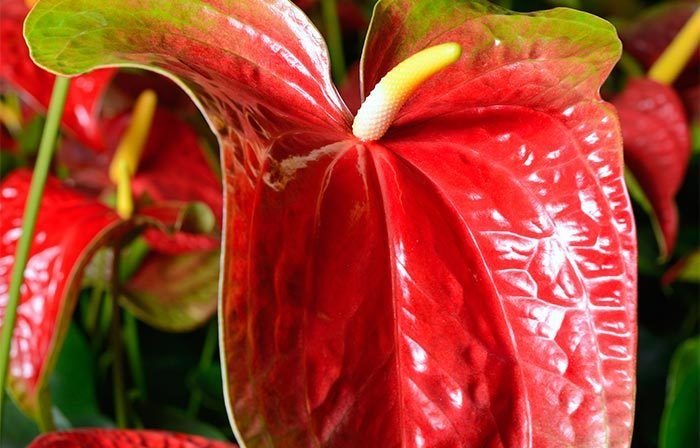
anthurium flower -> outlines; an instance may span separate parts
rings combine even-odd
[[[54,179],[47,184],[23,286],[19,316],[12,346],[9,389],[19,406],[31,416],[40,412],[42,391],[61,345],[80,288],[83,271],[95,250],[118,240],[122,235],[116,229],[131,229],[145,224],[152,225],[142,234],[150,249],[136,272],[122,286],[121,302],[139,318],[154,326],[171,331],[189,330],[207,321],[216,310],[221,202],[220,182],[206,160],[195,133],[186,123],[164,110],[156,110],[140,165],[132,180],[132,192],[138,199],[135,217],[126,221],[99,201],[99,192],[91,197]],[[0,318],[4,311],[17,242],[22,230],[22,216],[31,178],[29,173],[22,171],[13,174],[1,184],[2,203],[0,211]],[[110,156],[131,119],[130,113],[102,123],[102,131]],[[187,215],[192,204],[200,204],[211,216],[206,229],[200,229],[181,222]],[[104,153],[88,151],[97,167],[105,160]],[[107,178],[107,165],[94,172],[90,180],[99,182],[99,173]]]
[[[236,448],[234,444],[206,439],[202,437],[169,432],[145,430],[140,431],[130,430],[89,429],[73,431],[53,433],[41,436],[32,442],[28,448],[110,448],[114,447],[125,448],[159,448],[163,447],[174,448]]]
[[[222,202],[221,184],[209,163],[194,131],[188,124],[163,109],[156,111],[142,158],[131,182],[133,196],[141,199],[142,205],[137,204],[137,216],[158,222],[175,231],[164,231],[157,227],[151,226],[145,229],[143,235],[150,249],[137,272],[123,287],[125,306],[138,317],[153,326],[170,331],[188,331],[207,321],[216,310],[219,263],[219,255]],[[203,229],[191,229],[179,221],[189,213],[192,204],[201,204],[212,221]],[[131,117],[121,116],[105,125],[105,138],[111,148],[115,147]]]
[[[194,95],[220,139],[224,171],[225,211],[220,313],[228,406],[236,434],[249,446],[628,446],[634,402],[636,253],[633,218],[624,184],[620,132],[614,109],[599,98],[598,89],[621,54],[614,27],[601,19],[565,8],[519,16],[481,1],[397,0],[378,3],[366,41],[361,72],[365,103],[353,120],[330,80],[327,51],[319,34],[300,10],[286,0],[229,1],[225,0],[40,0],[27,21],[25,31],[35,62],[57,72],[74,75],[97,67],[130,65],[153,68],[176,79]],[[427,74],[423,83],[416,82],[415,72]],[[411,58],[398,72],[391,69]]]
[[[25,412],[35,417],[40,410],[40,395],[54,364],[71,316],[83,269],[97,248],[125,230],[124,223],[111,209],[62,185],[57,179],[49,178],[37,222],[36,232],[24,278],[11,350],[8,381],[9,390],[14,399]],[[14,263],[16,246],[21,234],[24,207],[31,177],[30,171],[18,170],[9,175],[0,185],[0,320],[3,321],[8,294],[9,280]]]
[[[700,37],[700,12],[694,12],[695,6],[679,4],[666,9],[659,9],[642,20],[637,31],[629,30],[632,51],[647,64],[653,63],[644,79],[633,79],[614,101],[619,111],[625,143],[625,156],[628,166],[647,197],[640,200],[651,214],[659,242],[662,260],[673,252],[678,230],[678,211],[675,204],[675,196],[681,187],[691,154],[690,141],[690,127],[681,101],[671,84],[683,84],[677,78],[684,68],[698,64],[698,41]],[[659,38],[652,43],[646,37],[640,38],[638,30],[648,28],[652,34],[659,34]],[[656,20],[674,29],[675,34],[671,39],[663,32]],[[678,25],[675,16],[666,15],[671,11],[677,11],[686,19]],[[665,45],[662,52],[658,50],[658,41]],[[697,77],[693,76],[693,82],[697,85]]]
[[[0,5],[0,57],[3,61],[0,65],[0,88],[5,89],[9,87],[23,94],[23,98],[38,110],[45,110],[49,105],[54,76],[38,67],[31,60],[22,33],[23,22],[29,10],[24,0],[1,0]],[[99,112],[102,99],[115,73],[113,69],[95,71],[78,77],[72,82],[67,99],[63,121],[65,128],[81,142],[98,150],[104,149],[99,126]]]
[[[690,131],[683,105],[673,88],[647,78],[639,78],[631,81],[620,95],[615,98],[614,103],[618,110],[622,127],[625,151],[625,161],[644,192],[653,210],[654,218],[658,222],[659,242],[662,257],[666,257],[673,252],[677,238],[679,219],[675,197],[682,185],[691,155],[690,138]]]

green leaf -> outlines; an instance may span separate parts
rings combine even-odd
[[[700,337],[696,337],[688,340],[679,347],[672,360],[668,376],[666,404],[663,415],[659,437],[659,448],[684,448],[696,446],[700,446],[700,434],[697,429],[700,418]]]
[[[54,405],[60,412],[74,427],[81,426],[112,426],[112,422],[100,413],[96,393],[96,385],[94,367],[95,363],[89,346],[84,336],[74,323],[69,328],[54,371],[50,379],[50,386]]]
[[[167,331],[188,331],[205,323],[216,310],[217,301],[219,266],[219,251],[202,251],[174,255],[152,254],[147,256],[140,268],[123,287],[124,294],[121,299],[124,306],[139,319],[157,328]]]
[[[0,437],[0,446],[4,448],[26,448],[34,438],[39,435],[39,430],[36,423],[22,413],[16,406],[12,400],[5,400],[3,405],[4,407],[3,416],[4,420],[2,433]]]
[[[213,404],[215,409],[219,411],[221,403],[220,399],[223,395],[222,374],[221,366],[218,362],[213,364],[195,372],[192,377],[192,385],[202,392],[205,404],[209,403]]]

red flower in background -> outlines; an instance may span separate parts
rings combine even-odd
[[[68,176],[67,184],[50,177],[43,197],[34,240],[22,288],[17,324],[12,343],[9,384],[11,393],[20,406],[31,415],[39,412],[39,395],[53,366],[72,314],[84,269],[96,250],[121,239],[128,230],[148,224],[143,234],[149,250],[136,273],[122,285],[122,303],[135,314],[152,325],[168,330],[183,331],[206,322],[216,308],[222,198],[220,182],[195,131],[184,121],[163,108],[156,110],[139,166],[130,183],[136,202],[136,214],[133,220],[123,220],[100,200],[115,189],[107,173],[115,150],[132,119],[132,112],[120,112],[111,118],[101,115],[101,105],[116,71],[108,68],[74,78],[69,94],[62,126],[69,136],[63,140],[60,158]],[[32,63],[22,37],[22,23],[28,10],[22,1],[11,0],[0,2],[2,27],[0,79],[4,90],[14,89],[31,106],[40,110],[48,105],[53,76]],[[20,170],[9,175],[0,185],[0,317],[4,312],[17,241],[22,231],[22,216],[31,179],[28,171]],[[193,207],[212,216],[205,230],[189,223]]]
[[[661,73],[657,63],[676,38],[680,39],[681,29],[685,27],[700,27],[700,16],[692,16],[697,10],[695,3],[679,3],[659,7],[644,15],[635,24],[624,29],[622,34],[626,50],[640,62],[649,72],[648,78],[631,81],[614,101],[620,115],[625,147],[625,157],[627,165],[642,188],[652,208],[653,218],[656,223],[661,255],[664,259],[672,254],[676,244],[679,220],[675,197],[682,185],[691,155],[690,126],[679,93],[689,100],[688,115],[697,120],[697,106],[692,99],[697,97],[700,52],[695,46],[686,63],[683,55],[672,56],[674,65],[682,61],[686,69],[678,76],[674,73]],[[674,84],[672,88],[664,84]]]
[[[661,246],[661,253],[664,258],[672,253],[676,243],[679,219],[675,198],[683,182],[691,154],[690,141],[690,131],[682,103],[672,88],[650,79],[631,80],[625,91],[613,100],[620,116],[625,150],[625,161],[639,183],[653,208],[661,234],[659,242]]]

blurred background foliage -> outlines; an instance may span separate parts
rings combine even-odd
[[[700,342],[698,338],[700,290],[700,129],[695,121],[693,128],[693,155],[681,190],[677,198],[681,218],[678,245],[667,261],[662,262],[650,217],[640,203],[635,203],[639,248],[639,327],[636,412],[633,446],[640,448],[662,447],[675,448],[700,446],[699,413]],[[135,427],[161,428],[203,435],[215,439],[233,439],[224,406],[218,348],[216,316],[203,327],[191,332],[177,334],[161,332],[140,322],[124,310],[124,336],[128,373],[129,425]],[[111,368],[112,354],[108,338],[112,307],[105,303],[97,311],[91,307],[92,286],[82,290],[79,305],[50,383],[53,393],[53,413],[59,428],[86,426],[114,426]],[[522,12],[562,6],[585,10],[608,19],[621,29],[655,8],[663,8],[672,2],[629,0],[499,0],[503,7]],[[19,156],[0,151],[0,176],[31,161],[39,139],[43,118],[37,117],[22,128],[19,139]],[[38,434],[38,428],[7,400],[5,429],[0,447],[23,447]],[[360,57],[365,27],[357,25],[344,30],[342,40],[346,65],[351,68]],[[614,72],[603,93],[609,97],[625,85],[629,70],[618,69]],[[318,2],[307,0],[298,2],[323,31],[322,8]],[[204,122],[192,109],[188,121],[196,125],[214,153],[216,145]],[[366,21],[371,13],[372,2],[355,0]],[[676,281],[668,282],[669,271],[676,273]],[[700,83],[700,73],[694,73],[695,81]]]

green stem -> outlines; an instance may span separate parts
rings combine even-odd
[[[144,238],[138,237],[128,245],[122,253],[123,256],[120,265],[119,279],[122,284],[130,279],[131,279],[141,266],[144,260],[150,252],[150,247]]]
[[[124,314],[124,340],[125,350],[129,365],[131,376],[139,392],[139,398],[143,400],[147,399],[147,391],[145,378],[143,373],[144,371],[142,366],[137,322],[133,314],[126,312]]]
[[[218,339],[217,319],[212,319],[207,332],[201,354],[200,360],[196,372],[202,373],[211,366],[213,358],[216,352]],[[201,390],[198,386],[192,392],[188,406],[188,414],[195,418],[197,414],[202,401],[203,395]]]
[[[114,249],[114,253],[112,273],[112,278],[110,292],[112,299],[111,345],[113,356],[113,388],[115,415],[116,424],[118,428],[126,428],[128,424],[127,399],[124,374],[123,357],[123,347],[121,317],[121,311],[119,308],[119,296],[120,292],[119,271],[120,249],[118,245]]]
[[[38,412],[36,416],[38,427],[42,433],[52,432],[56,430],[56,428],[52,412],[52,401],[48,385],[44,385],[39,393],[39,400],[40,404]]]
[[[336,0],[321,0],[321,10],[324,26],[326,33],[326,39],[328,44],[331,62],[331,67],[333,78],[338,85],[344,81],[346,74],[345,60],[342,41],[342,35],[338,16]]]
[[[104,345],[106,338],[110,335],[112,323],[113,306],[112,302],[113,302],[112,296],[108,293],[103,292],[102,298],[102,302],[99,309],[99,315],[95,327],[95,331],[93,335],[91,335],[91,345],[94,351],[99,351]]]
[[[61,119],[63,112],[70,82],[68,78],[57,77],[53,87],[53,91],[45,125],[40,144],[37,159],[24,213],[22,231],[16,250],[15,259],[9,290],[2,331],[0,338],[0,438],[2,434],[2,415],[10,356],[9,356],[13,331],[20,297],[20,289],[23,282],[24,272],[28,261],[29,253],[34,234],[40,204],[52,159]]]
[[[102,284],[93,285],[89,300],[85,318],[85,327],[91,338],[95,338],[97,331],[100,312],[103,302],[104,288]]]

